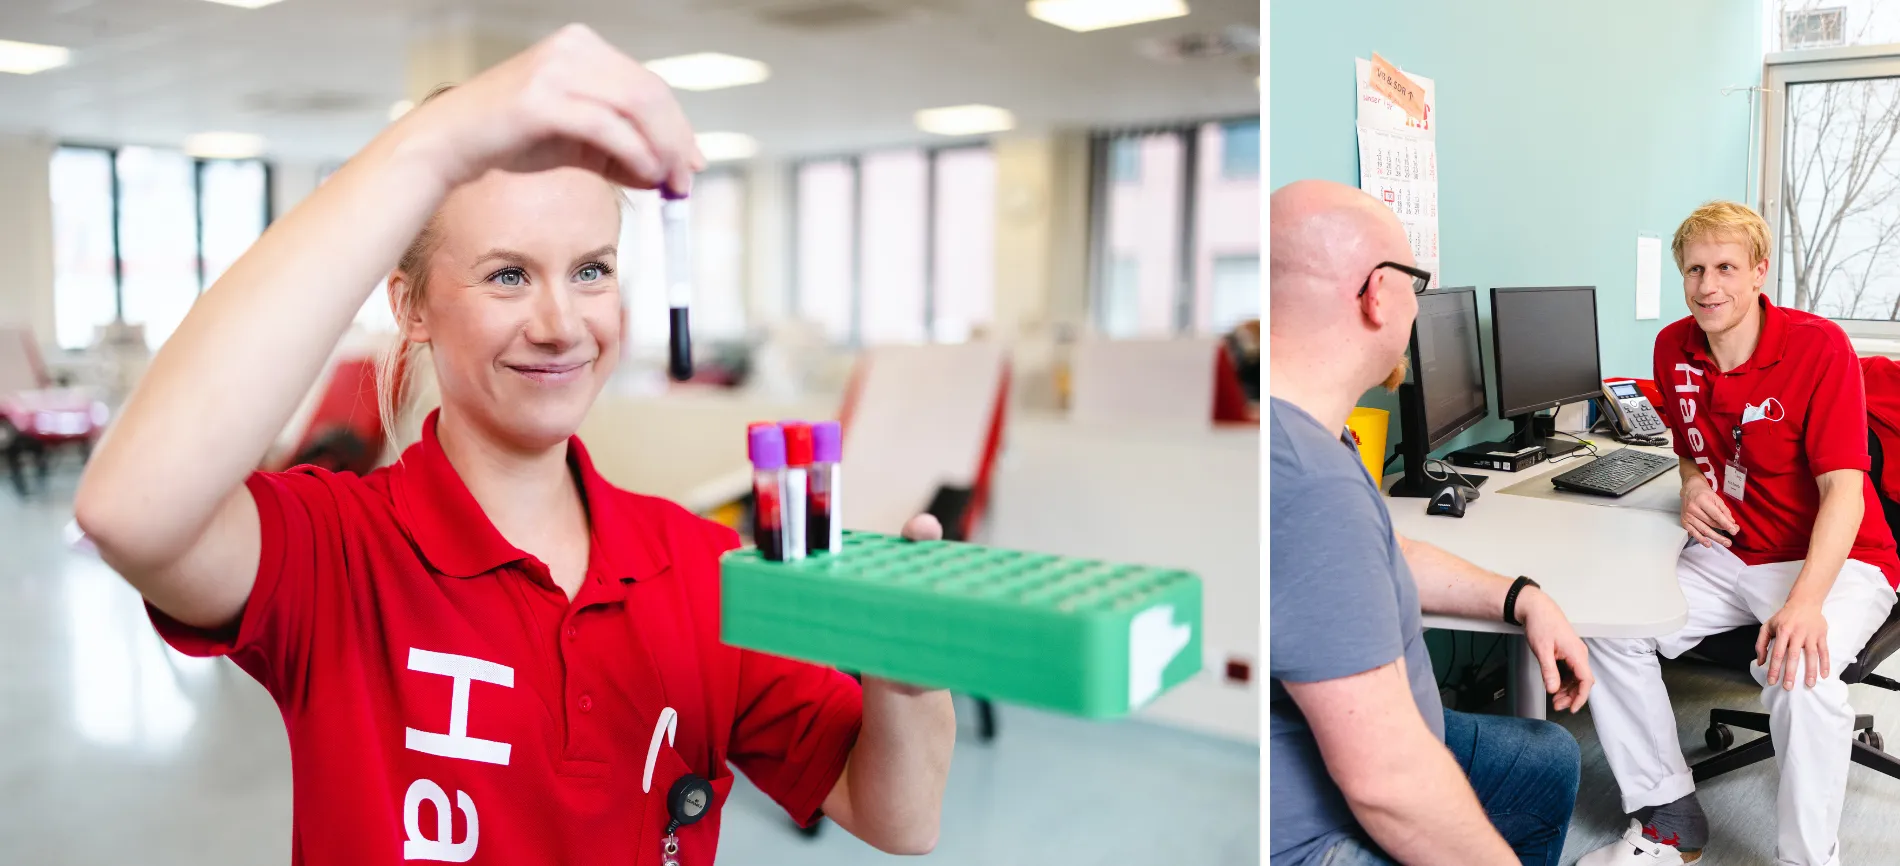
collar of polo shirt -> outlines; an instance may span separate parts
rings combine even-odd
[[[457,578],[476,577],[530,557],[506,540],[486,516],[439,445],[436,432],[439,409],[426,416],[421,437],[390,470],[392,497],[400,523],[423,557],[438,572]],[[619,494],[598,474],[578,435],[568,442],[568,464],[581,481],[590,523],[591,545],[589,575],[629,582],[654,577],[670,567],[666,544],[656,528],[630,518],[619,505]]]

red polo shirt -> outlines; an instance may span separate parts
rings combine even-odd
[[[1706,336],[1691,316],[1670,324],[1657,337],[1654,356],[1654,377],[1664,396],[1664,417],[1673,431],[1675,452],[1700,466],[1712,487],[1721,493],[1740,526],[1731,550],[1748,565],[1804,560],[1820,503],[1816,475],[1843,469],[1869,471],[1868,419],[1859,363],[1842,328],[1821,316],[1775,306],[1762,294],[1763,330],[1751,358],[1732,371],[1722,373],[1714,360]],[[1891,584],[1900,585],[1900,560],[1871,479],[1863,481],[1865,510],[1849,557],[1881,568]],[[1747,480],[1740,500],[1726,492],[1727,467],[1736,454],[1735,428],[1741,428],[1741,462]]]
[[[228,654],[275,697],[287,726],[294,772],[294,864],[394,864],[416,858],[480,864],[585,863],[659,865],[667,814],[664,794],[689,770],[713,782],[716,811],[680,832],[683,864],[712,864],[733,763],[800,822],[810,822],[840,775],[861,723],[861,693],[857,682],[837,671],[725,646],[719,640],[719,557],[737,545],[736,534],[667,502],[618,490],[599,477],[578,437],[570,441],[569,460],[586,498],[593,544],[584,583],[571,603],[540,561],[510,545],[487,519],[436,442],[434,415],[400,462],[360,478],[309,468],[254,475],[247,481],[260,517],[262,550],[256,584],[238,623],[221,634],[185,627],[154,609],[151,617],[168,643],[192,655]],[[670,746],[663,735],[647,780],[649,753],[664,714],[678,718]]]

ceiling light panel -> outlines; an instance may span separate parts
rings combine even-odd
[[[67,65],[70,61],[70,50],[64,47],[23,42],[0,40],[0,72],[25,75],[32,74]]]
[[[966,105],[923,110],[914,115],[917,128],[929,133],[947,136],[972,136],[1006,131],[1015,128],[1015,118],[1009,110],[987,105]]]
[[[1029,0],[1028,11],[1031,17],[1075,32],[1085,32],[1132,25],[1185,16],[1190,13],[1186,0]]]
[[[675,89],[691,91],[705,91],[759,83],[768,79],[770,75],[769,67],[760,61],[716,53],[701,53],[648,61],[644,65]]]

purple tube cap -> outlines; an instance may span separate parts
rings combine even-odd
[[[672,201],[685,200],[688,195],[675,189],[670,182],[661,184],[659,191],[663,200]]]
[[[748,457],[756,470],[774,470],[783,468],[786,464],[786,446],[782,430],[776,425],[756,425],[748,430]]]
[[[841,463],[842,449],[841,425],[835,421],[826,421],[812,424],[812,431],[814,454],[814,462]]]

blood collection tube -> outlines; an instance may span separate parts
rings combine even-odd
[[[689,324],[689,309],[693,293],[692,274],[690,213],[685,194],[666,186],[661,189],[662,204],[660,209],[665,258],[665,265],[669,311],[669,374],[674,381],[687,381],[693,375],[693,360]]]
[[[811,553],[836,553],[842,550],[842,534],[840,500],[841,426],[836,420],[812,424],[813,460],[808,476],[809,493],[806,519],[808,548]]]
[[[786,444],[786,495],[783,526],[789,549],[789,560],[805,559],[807,551],[807,504],[808,475],[813,459],[813,433],[811,425],[797,421],[788,421],[781,424]]]
[[[754,541],[764,558],[770,561],[785,561],[789,556],[783,521],[785,494],[785,440],[778,424],[756,423],[748,427],[748,446],[749,458],[754,468],[753,482],[754,498]]]

